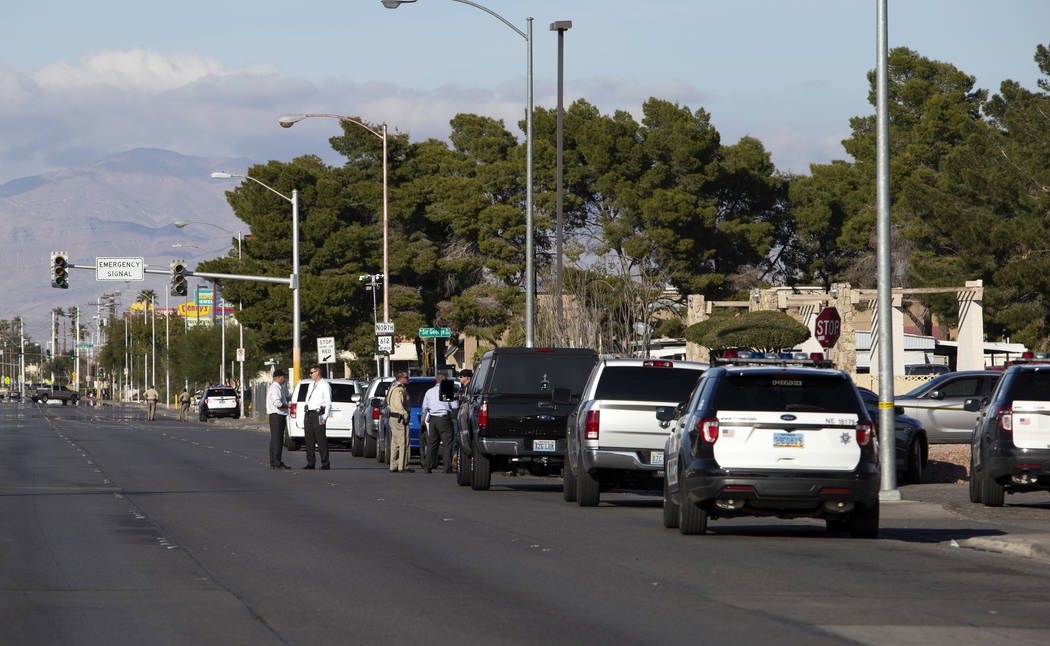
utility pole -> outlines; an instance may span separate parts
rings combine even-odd
[[[20,359],[19,363],[20,375],[20,385],[22,401],[24,402],[26,397],[25,380],[25,363],[24,352],[25,348],[24,335],[24,320],[20,315],[19,319],[20,325]]]
[[[73,391],[79,394],[80,370],[80,343],[79,306],[76,306],[74,325],[74,354],[75,358],[74,365],[74,386]]]

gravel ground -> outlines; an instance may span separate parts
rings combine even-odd
[[[928,464],[922,479],[922,483],[964,483],[969,481],[968,473],[970,456],[970,444],[947,444],[945,445],[932,445],[929,449]]]

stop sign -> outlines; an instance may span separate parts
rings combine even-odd
[[[841,324],[841,319],[835,307],[825,307],[818,315],[815,322],[814,335],[816,339],[824,349],[831,349],[836,343],[840,336]]]

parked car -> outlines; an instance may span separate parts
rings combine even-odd
[[[925,430],[930,444],[969,442],[977,417],[976,413],[964,410],[964,402],[970,398],[988,397],[1002,373],[993,370],[952,372],[939,376],[900,396],[895,398],[895,405],[901,407],[904,413],[918,420]]]
[[[212,386],[205,389],[198,409],[199,421],[204,422],[213,417],[231,417],[237,420],[240,415],[239,398],[235,389],[227,386]]]
[[[655,415],[662,421],[674,422],[665,450],[664,508],[663,521],[666,528],[678,527],[682,534],[705,534],[709,519],[743,516],[808,517],[825,519],[828,531],[847,531],[854,537],[874,538],[878,531],[880,470],[872,422],[849,375],[818,359],[732,352],[706,371],[684,405],[660,408]]]
[[[327,379],[332,391],[331,415],[326,422],[325,429],[328,442],[349,445],[353,436],[353,413],[361,396],[362,389],[359,382],[349,379]],[[289,418],[286,428],[285,447],[289,450],[299,450],[304,443],[305,403],[312,379],[301,379],[293,390],[290,400]]]
[[[459,469],[469,469],[469,483],[474,490],[490,489],[492,470],[523,467],[536,476],[560,472],[564,465],[568,417],[579,401],[588,378],[598,359],[597,352],[588,349],[514,348],[503,347],[485,353],[471,381],[458,415]],[[465,478],[457,478],[458,484],[466,484]]]
[[[952,371],[947,365],[939,364],[926,363],[924,364],[910,364],[905,366],[905,375],[921,376],[924,375],[938,375],[945,374]]]
[[[352,455],[367,458],[375,458],[377,454],[377,445],[381,414],[387,389],[394,381],[393,377],[375,377],[366,386],[354,412],[354,436],[351,449]]]
[[[419,440],[421,423],[421,408],[424,395],[435,383],[435,377],[416,376],[410,378],[406,387],[411,406],[409,424],[409,445],[410,457],[420,455],[420,444]],[[377,447],[377,461],[388,465],[390,458],[390,447],[389,408],[384,396],[379,436]]]
[[[619,488],[660,489],[664,465],[664,447],[669,429],[654,417],[656,407],[675,406],[685,401],[709,364],[696,362],[633,358],[610,358],[600,360],[594,367],[583,390],[580,404],[569,417],[567,431],[567,449],[563,479],[563,497],[568,502],[575,500],[581,506],[598,505],[602,489]]]
[[[31,397],[33,401],[45,404],[53,400],[61,402],[63,406],[72,404],[76,405],[79,399],[79,395],[77,391],[72,390],[64,385],[55,385],[37,384]]]
[[[903,484],[919,484],[928,461],[928,442],[925,431],[919,421],[904,414],[901,406],[895,406],[895,463],[899,482]],[[878,434],[879,414],[879,398],[876,393],[866,388],[858,387],[858,391]]]
[[[987,506],[998,507],[1004,504],[1005,494],[1038,490],[1050,490],[1050,363],[1014,364],[1005,369],[995,391],[988,397],[968,399],[964,404],[967,411],[975,413],[981,411],[971,437],[971,455],[969,497],[972,502],[982,502]]]

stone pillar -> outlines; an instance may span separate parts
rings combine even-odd
[[[891,314],[892,328],[893,362],[893,372],[895,377],[905,375],[905,365],[904,330],[903,294],[894,294],[892,297],[892,310]]]
[[[959,322],[957,344],[957,370],[980,370],[985,368],[984,356],[983,303],[983,281],[979,279],[972,281],[967,281],[965,285],[967,289],[957,292],[957,297],[959,301]]]
[[[707,305],[705,295],[687,295],[686,327],[708,319]],[[697,344],[687,341],[686,348],[686,358],[690,361],[697,361],[708,362],[710,359],[710,354],[708,349]]]
[[[835,363],[836,367],[850,374],[856,374],[856,322],[857,314],[852,302],[851,285],[847,283],[837,283],[832,285],[831,302],[838,311],[842,322],[839,340],[834,348],[829,351],[829,358]]]

